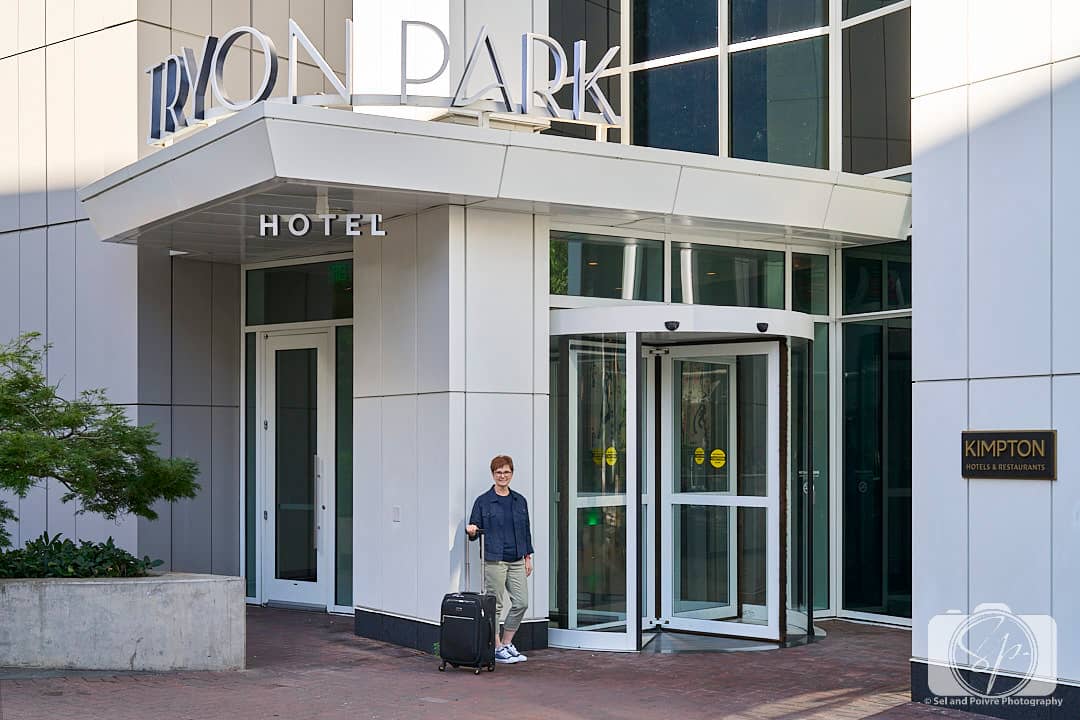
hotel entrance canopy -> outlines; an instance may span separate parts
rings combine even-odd
[[[352,250],[353,237],[314,233],[300,239],[283,230],[277,237],[259,237],[260,215],[379,213],[386,219],[440,205],[453,204],[547,215],[553,223],[612,228],[628,235],[645,231],[743,241],[793,243],[831,247],[905,239],[911,218],[910,184],[850,174],[530,133],[388,117],[265,101],[226,118],[84,188],[79,195],[101,240],[170,249],[217,262],[245,263]]]

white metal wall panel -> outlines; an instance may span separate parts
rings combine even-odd
[[[18,2],[17,23],[16,27],[18,39],[18,50],[22,52],[42,47],[45,42],[45,22],[46,18],[45,3],[41,0],[15,0]]]
[[[69,40],[48,47],[45,52],[46,64],[45,90],[47,111],[46,124],[47,152],[47,219],[49,223],[73,221],[77,216],[77,205],[75,177],[75,41]]]
[[[138,355],[137,320],[137,251],[134,247],[100,242],[89,223],[76,223],[76,331],[77,389],[105,388],[112,402],[133,405],[137,403]]]
[[[386,538],[382,525],[384,510],[383,451],[382,432],[383,428],[382,407],[383,399],[379,397],[359,397],[354,399],[353,504],[353,601],[356,606],[379,609],[384,607],[385,585],[380,570],[383,566],[384,542]],[[354,338],[362,337],[354,328]],[[356,343],[355,347],[360,348],[363,343]]]
[[[914,349],[912,374],[915,381],[967,377],[968,355],[968,189],[967,87],[963,87],[914,99],[913,104],[913,169],[922,179],[913,188],[913,227],[920,228],[912,237],[913,263],[919,270],[912,273],[912,301],[914,314],[919,317],[912,327]]]
[[[968,24],[967,33],[970,57],[970,82],[976,82],[1046,64],[1051,61],[1052,16],[1051,11],[1052,0],[1029,0],[1020,6],[1010,0],[975,0],[968,3]]]
[[[1045,481],[972,480],[969,497],[970,589],[970,610],[985,602],[1006,603],[1017,613],[1049,613],[1051,609],[1051,485]],[[974,429],[1043,429],[1051,426],[1051,381],[1049,377],[976,380],[970,381],[970,409],[969,428]]]
[[[212,25],[211,0],[173,0],[171,15],[171,27],[176,30],[202,37],[210,33]],[[222,0],[218,0],[215,4],[225,4],[240,5],[240,2],[223,3]],[[197,45],[191,45],[198,51],[201,47],[201,43]]]
[[[381,246],[382,286],[381,309],[381,395],[392,395],[417,392],[417,291],[417,220],[415,214],[386,222],[387,237],[377,239]]]
[[[418,615],[419,570],[417,560],[420,547],[419,538],[421,531],[427,532],[431,528],[421,528],[419,523],[418,468],[417,458],[419,451],[417,429],[418,397],[413,394],[382,398],[382,464],[383,501],[377,526],[382,534],[382,548],[379,554],[380,570],[377,581],[382,585],[384,608],[396,613],[414,617]]]
[[[43,48],[18,55],[19,174],[20,227],[34,227],[46,224],[46,133],[45,52]],[[21,9],[20,18],[27,14],[25,5]]]
[[[1080,333],[1076,332],[1076,318],[1073,309],[1080,307],[1080,283],[1076,282],[1074,269],[1080,265],[1080,244],[1077,240],[1076,228],[1080,226],[1080,204],[1075,201],[1080,195],[1080,164],[1074,161],[1080,157],[1080,136],[1074,131],[1080,124],[1080,57],[1053,65],[1053,189],[1052,296],[1053,370],[1057,373],[1080,373]]]
[[[968,607],[968,581],[967,564],[970,550],[968,539],[968,504],[969,482],[961,477],[959,437],[967,427],[967,380],[944,382],[920,382],[913,385],[912,510],[912,551],[916,576],[912,611],[913,657],[926,659],[928,651],[927,634],[928,623],[933,616],[951,610],[965,611]],[[926,583],[918,578],[933,579]]]
[[[1062,678],[1080,678],[1080,643],[1076,642],[1080,635],[1080,604],[1075,600],[1080,594],[1080,554],[1076,550],[1080,545],[1080,484],[1076,483],[1080,475],[1080,445],[1074,439],[1080,437],[1080,375],[1053,378],[1053,426],[1058,432],[1058,480],[1050,489],[1052,501],[1051,538],[1053,582],[1051,605],[1058,628],[1058,668]]]
[[[970,88],[970,217],[969,240],[970,305],[969,330],[970,373],[974,377],[992,377],[1049,372],[1051,347],[1050,296],[1051,135],[1050,67],[1043,67],[975,84]]]
[[[534,315],[533,231],[531,215],[468,209],[466,213],[466,344],[466,379],[468,392],[528,393],[533,391],[532,357],[536,338],[531,320]]]
[[[20,104],[17,90],[19,78],[19,57],[14,56],[0,59],[0,87],[9,88],[9,102],[8,111],[0,114],[0,157],[6,158],[0,176],[0,232],[12,231],[20,227],[19,212],[20,208],[19,191],[19,148]]]

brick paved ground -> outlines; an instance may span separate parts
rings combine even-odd
[[[976,718],[966,714],[907,703],[909,632],[835,621],[827,623],[828,639],[810,646],[765,652],[658,655],[615,654],[552,650],[533,652],[529,662],[476,676],[466,671],[438,673],[432,656],[354,637],[351,618],[252,607],[249,611],[249,669],[243,672],[152,674],[0,680],[0,720],[103,720],[320,718],[357,720],[364,718],[542,718],[546,720],[646,718],[723,718],[785,720],[797,718]]]

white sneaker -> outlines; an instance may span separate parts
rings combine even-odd
[[[495,662],[503,664],[513,664],[521,661],[520,656],[516,656],[510,653],[509,646],[504,646],[497,649],[495,653]]]
[[[508,650],[510,655],[517,658],[517,662],[524,662],[528,660],[527,656],[519,652],[513,644],[509,644],[503,647]]]

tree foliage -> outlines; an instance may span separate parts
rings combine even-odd
[[[0,347],[0,489],[12,490],[20,499],[45,478],[55,478],[65,489],[63,501],[79,500],[78,513],[96,512],[111,520],[128,513],[151,519],[158,517],[151,505],[160,500],[172,501],[194,497],[198,490],[196,462],[188,459],[159,457],[154,451],[159,439],[152,426],[139,426],[130,421],[123,407],[109,403],[103,389],[87,390],[71,401],[60,397],[57,386],[49,384],[43,370],[47,347],[37,348],[38,333],[27,333]],[[1,526],[15,517],[12,511],[0,500],[0,548],[10,544],[10,537]]]

